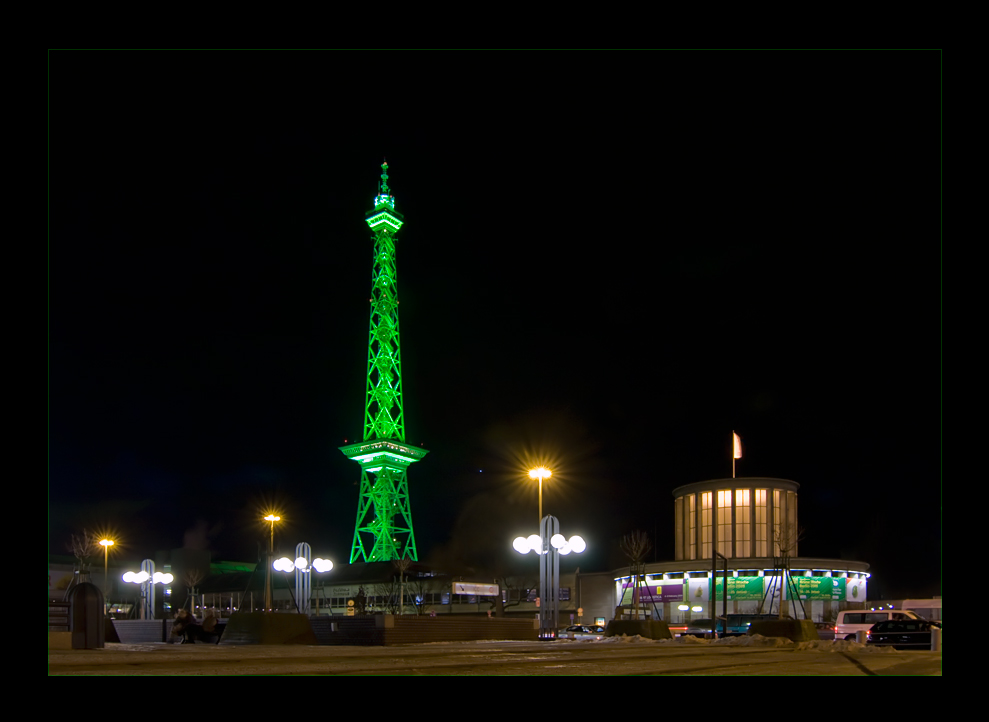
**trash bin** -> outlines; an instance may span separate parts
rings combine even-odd
[[[100,589],[95,584],[84,582],[75,586],[70,592],[69,629],[71,636],[71,644],[73,649],[95,649],[104,647],[105,639],[105,617],[104,598]]]

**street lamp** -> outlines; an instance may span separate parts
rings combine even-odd
[[[311,571],[320,573],[329,572],[333,567],[333,562],[329,560],[320,558],[312,559],[311,548],[308,543],[303,542],[296,545],[296,558],[294,562],[286,557],[275,560],[271,565],[274,569],[287,573],[295,570],[296,603],[298,612],[308,615],[310,610],[311,588]],[[317,615],[318,613],[318,596],[317,598]]]
[[[105,560],[104,569],[105,572],[104,577],[104,592],[105,610],[108,606],[107,600],[108,586],[108,551],[109,547],[114,545],[114,541],[106,538],[104,538],[98,542],[104,549],[104,556]]]
[[[137,584],[141,585],[142,606],[140,612],[140,619],[155,619],[155,584],[170,584],[173,580],[173,575],[154,571],[155,567],[153,560],[147,559],[142,562],[141,571],[136,573],[129,571],[123,574],[122,578],[124,582]]]
[[[548,515],[540,521],[540,534],[527,537],[517,537],[513,542],[513,549],[523,554],[534,551],[540,556],[540,602],[539,606],[540,628],[540,638],[549,638],[554,637],[559,626],[559,556],[571,553],[582,553],[586,548],[586,544],[582,538],[575,535],[568,540],[559,533],[559,523],[556,517]]]
[[[529,470],[529,477],[532,479],[538,479],[539,483],[539,522],[541,523],[543,518],[542,511],[542,482],[544,478],[551,478],[552,472],[544,467]]]
[[[266,564],[265,611],[272,611],[271,575],[270,566]],[[273,556],[273,530],[274,522],[280,521],[280,516],[270,513],[263,519],[270,522],[270,541],[268,557],[269,561]]]

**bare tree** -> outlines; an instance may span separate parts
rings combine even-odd
[[[507,602],[501,603],[501,611],[519,605],[528,599],[529,590],[538,589],[539,581],[537,577],[521,575],[502,576],[501,581],[503,587],[507,592]],[[498,602],[502,599],[499,595]]]
[[[399,607],[400,583],[394,578],[389,581],[375,584],[372,588],[372,595],[374,599],[374,611],[382,611],[388,614],[397,614]]]
[[[91,558],[96,555],[99,549],[97,537],[85,528],[80,535],[72,534],[70,537],[70,541],[66,546],[69,551],[75,556],[78,562],[78,571],[83,572],[87,572],[90,570]]]
[[[399,602],[398,608],[399,610],[398,614],[404,614],[404,609],[405,603],[404,599],[405,583],[405,575],[412,563],[412,560],[408,558],[404,558],[399,560],[393,560],[392,564],[395,569],[399,571],[400,577]]]
[[[429,578],[418,577],[409,579],[406,585],[409,595],[410,604],[416,615],[421,616],[427,611],[426,607],[427,601],[433,589],[433,580]]]
[[[783,618],[784,605],[783,601],[784,589],[790,584],[790,559],[797,552],[798,544],[805,537],[805,529],[791,525],[788,521],[784,521],[774,529],[774,566],[780,570],[782,586],[780,593],[779,618]],[[790,596],[792,605],[795,598],[799,601],[797,595],[791,592]],[[806,618],[806,609],[803,614]],[[796,611],[794,607],[794,616]]]
[[[182,578],[188,590],[190,605],[190,611],[194,611],[194,602],[197,591],[197,586],[205,577],[204,571],[197,569],[193,569],[186,572]]]
[[[643,561],[652,547],[647,533],[642,531],[634,531],[623,536],[620,543],[621,550],[630,561],[630,576],[633,580],[633,610],[635,619],[639,619],[639,592],[640,582],[644,576],[644,566]]]

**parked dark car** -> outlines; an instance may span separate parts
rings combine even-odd
[[[873,646],[891,646],[896,649],[908,650],[913,649],[931,649],[932,629],[937,626],[925,620],[908,620],[891,620],[874,624],[869,631],[867,644]]]

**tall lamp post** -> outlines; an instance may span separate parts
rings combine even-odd
[[[114,545],[114,541],[106,538],[104,538],[98,542],[104,549],[104,558],[105,562],[104,567],[104,587],[105,613],[108,608],[107,596],[108,592],[108,551],[109,547]]]
[[[539,515],[538,520],[541,525],[543,519],[542,508],[542,482],[544,478],[551,478],[552,472],[544,467],[539,467],[529,471],[529,477],[532,479],[538,479],[539,485]]]
[[[523,554],[534,551],[540,556],[540,598],[539,611],[541,639],[554,638],[559,625],[559,556],[571,553],[582,553],[586,548],[586,544],[580,536],[574,536],[567,540],[559,532],[559,523],[556,517],[547,514],[540,522],[540,534],[516,538],[513,543],[513,549]]]
[[[266,565],[265,611],[272,611],[271,563],[273,555],[273,526],[276,521],[280,521],[280,516],[270,513],[263,519],[270,522],[270,540],[269,549],[267,557],[268,561]]]
[[[330,571],[333,567],[332,561],[320,558],[312,559],[311,546],[303,541],[296,546],[296,558],[294,562],[286,557],[275,560],[271,565],[274,569],[287,573],[294,570],[295,574],[296,603],[298,612],[308,616],[310,612],[311,586],[312,571],[323,573]],[[318,610],[318,596],[317,598],[317,612]]]
[[[155,572],[155,566],[153,560],[144,560],[141,564],[141,571],[136,573],[129,571],[122,575],[122,581],[129,583],[140,584],[142,601],[140,612],[140,619],[155,619],[155,584],[169,585],[173,580],[173,574]]]

